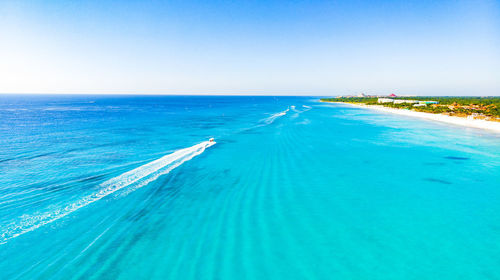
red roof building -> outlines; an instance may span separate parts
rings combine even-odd
[[[393,93],[388,96],[390,97],[395,97],[397,96]]]

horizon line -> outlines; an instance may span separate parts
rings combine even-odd
[[[68,93],[25,93],[27,92],[20,93],[16,93],[8,92],[4,93],[0,92],[0,95],[34,95],[32,96],[40,95],[38,96],[47,95],[57,95],[66,96],[70,95],[89,96],[154,96],[259,96],[282,97],[319,97],[346,96],[352,96],[355,94],[339,94],[323,95],[325,94],[317,95],[295,94],[281,94],[277,95],[269,94],[235,93],[220,93],[222,94],[214,93],[143,93],[145,94],[137,93],[129,93],[125,92],[121,93],[86,93],[82,92],[74,93],[76,92]],[[500,97],[500,95],[432,95],[406,94],[396,94],[396,96],[403,97],[419,96],[448,97]],[[372,94],[366,94],[369,95],[382,96],[386,95],[390,95],[392,93],[382,94],[378,94],[374,93]]]

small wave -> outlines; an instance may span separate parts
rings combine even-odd
[[[19,111],[28,111],[28,109],[24,108],[6,108],[4,109],[0,109],[0,111],[16,112]]]
[[[275,120],[276,119],[282,116],[286,115],[289,110],[287,107],[287,109],[281,112],[276,113],[267,118],[261,121],[264,122],[266,124],[270,124],[274,122]]]
[[[297,123],[297,124],[302,125],[307,125],[311,123],[309,119],[305,119],[302,121]]]
[[[306,112],[312,109],[312,107],[311,106],[303,105],[301,106],[305,109],[301,112]]]
[[[59,106],[55,107],[49,107],[43,108],[43,111],[82,111],[83,109],[84,108],[78,107],[72,107],[68,106],[66,107],[62,106]]]
[[[135,190],[146,185],[155,180],[160,176],[168,173],[185,162],[204,152],[205,149],[215,144],[215,142],[205,141],[188,148],[182,149],[134,169],[100,184],[99,191],[84,197],[62,208],[41,214],[29,215],[22,215],[19,220],[8,225],[0,234],[0,244],[4,244],[9,240],[23,234],[34,230],[42,226],[53,222],[70,214],[79,209],[97,201],[126,187],[131,187]]]
[[[295,112],[296,114],[293,115],[292,118],[297,118],[299,115],[312,109],[312,107],[306,105],[302,105],[302,110],[300,110],[296,109],[296,106],[290,106],[291,110]]]

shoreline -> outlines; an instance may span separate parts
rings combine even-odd
[[[366,108],[384,112],[402,115],[411,117],[415,117],[430,120],[456,125],[473,128],[483,129],[492,132],[500,133],[500,122],[496,122],[483,120],[473,119],[469,119],[461,117],[451,116],[441,114],[437,114],[422,112],[418,112],[409,110],[390,108],[378,105],[372,105],[358,104],[342,102],[337,102],[319,101],[321,102],[330,103],[345,104],[357,107]]]

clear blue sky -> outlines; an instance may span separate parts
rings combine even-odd
[[[126,93],[149,94],[220,94],[331,95],[363,92],[432,95],[500,95],[500,0],[450,1],[209,1],[5,1],[0,1],[0,93]]]

